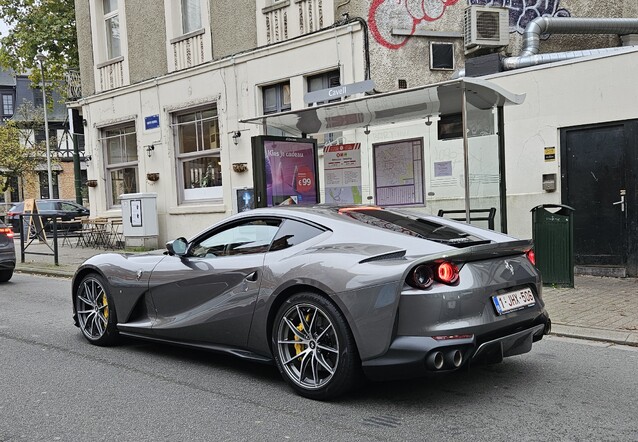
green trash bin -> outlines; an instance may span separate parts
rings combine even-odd
[[[573,234],[573,208],[565,205],[555,204],[544,204],[532,208],[533,236],[536,265],[541,274],[543,285],[553,285],[565,287],[574,287],[574,257]]]

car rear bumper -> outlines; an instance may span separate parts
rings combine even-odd
[[[373,380],[385,380],[418,377],[437,372],[449,372],[473,365],[501,362],[503,358],[530,352],[533,343],[539,340],[551,331],[551,321],[547,313],[543,312],[531,323],[511,329],[504,330],[501,335],[479,336],[474,336],[457,339],[446,339],[440,340],[427,336],[399,336],[394,339],[389,349],[383,356],[362,362],[363,370],[367,377]]]

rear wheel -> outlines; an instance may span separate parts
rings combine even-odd
[[[76,293],[75,300],[75,305],[79,326],[85,338],[92,344],[102,346],[107,346],[116,343],[118,336],[116,325],[116,316],[114,307],[106,285],[102,277],[96,274],[89,274],[81,282]]]
[[[313,399],[324,400],[336,397],[348,391],[355,383],[360,363],[353,337],[344,317],[333,304],[322,296],[312,293],[299,293],[286,300],[279,310],[273,326],[272,347],[277,366],[282,375],[292,388],[301,395]]]

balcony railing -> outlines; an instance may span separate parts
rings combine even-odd
[[[268,44],[274,43],[305,34],[321,29],[331,24],[332,20],[327,17],[332,13],[325,10],[324,6],[329,6],[327,0],[286,0],[280,2],[274,3],[262,9],[265,22],[265,43]]]
[[[195,66],[204,62],[204,29],[171,40],[172,50],[173,48],[174,69],[175,71]]]
[[[124,85],[123,57],[118,58],[99,65],[98,64],[99,80],[99,91],[103,91],[113,89]]]
[[[67,100],[72,101],[76,100],[82,97],[81,81],[80,74],[79,70],[72,69],[65,73],[66,87]]]

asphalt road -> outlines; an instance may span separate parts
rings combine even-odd
[[[400,382],[370,384],[335,403],[314,402],[294,395],[273,367],[249,363],[226,356],[134,341],[110,349],[88,345],[71,322],[70,280],[17,274],[9,284],[0,284],[0,441],[96,441],[297,440],[427,440],[432,441],[615,440],[638,441],[637,401],[638,383],[638,349],[549,337],[536,344],[531,353],[507,359],[504,363],[449,376]]]

